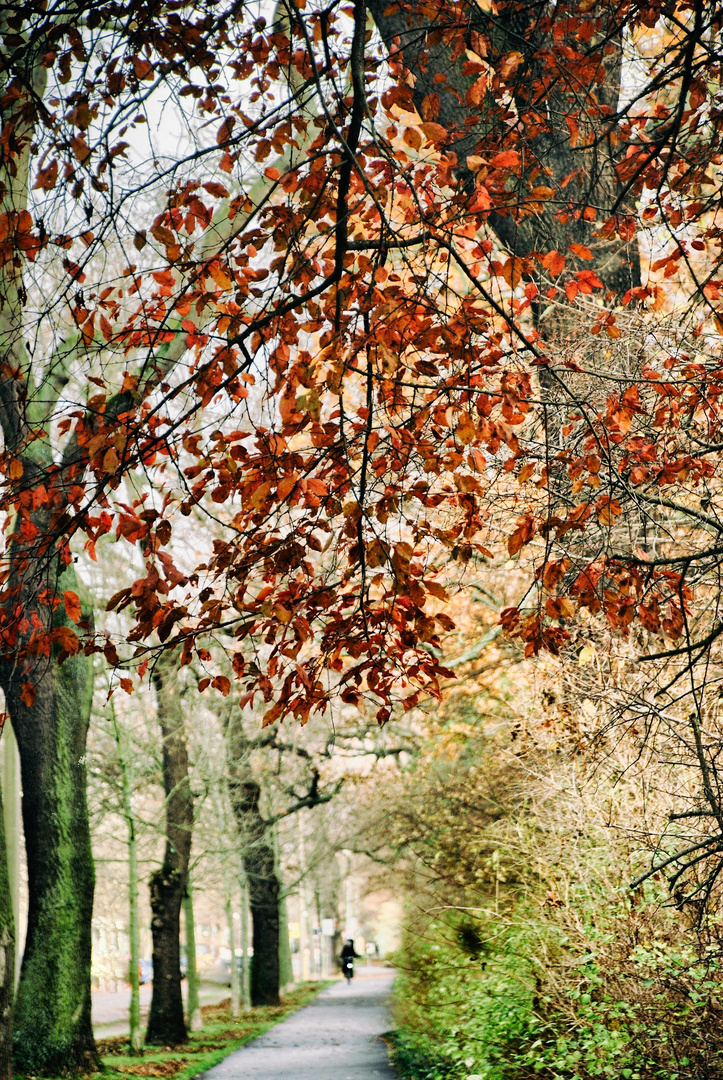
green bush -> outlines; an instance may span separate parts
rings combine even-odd
[[[588,926],[586,952],[566,934],[563,922],[539,911],[516,911],[513,917],[479,919],[473,928],[480,945],[470,950],[470,919],[460,915],[427,924],[423,934],[409,935],[401,960],[394,1004],[399,1028],[394,1040],[393,1059],[402,1076],[411,1080],[589,1080],[607,1077],[626,1080],[712,1080],[723,1075],[723,1048],[718,1001],[722,983],[718,950],[663,939],[635,947],[625,955],[619,944],[625,940],[611,918],[608,931]]]

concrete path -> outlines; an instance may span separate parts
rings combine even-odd
[[[204,1074],[204,1080],[395,1080],[396,1075],[389,1065],[387,1047],[379,1036],[393,1025],[386,1006],[394,975],[386,970],[360,968],[350,987],[341,981],[325,991],[308,1006],[300,1010]]]

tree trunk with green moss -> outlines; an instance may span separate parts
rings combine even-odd
[[[28,927],[15,1008],[13,1041],[16,1071],[24,1074],[53,1076],[96,1071],[99,1066],[91,1023],[91,923],[94,887],[94,873],[86,796],[86,743],[93,689],[92,661],[80,653],[58,664],[58,644],[51,646],[50,655],[17,666],[5,661],[0,677],[19,746],[23,789],[22,808],[28,868]],[[61,600],[57,607],[39,604],[37,580],[33,580],[24,615],[50,625],[49,629],[74,626],[66,614],[62,596],[65,591],[78,596],[79,588],[72,564],[57,579],[48,566],[49,592]],[[82,617],[90,621],[89,611],[83,610]]]

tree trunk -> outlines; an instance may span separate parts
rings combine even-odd
[[[157,662],[153,677],[157,700],[158,718],[163,737],[163,768],[166,799],[166,843],[163,864],[152,876],[150,882],[153,948],[153,992],[146,1041],[151,1044],[176,1045],[187,1039],[181,987],[180,956],[180,913],[187,880],[192,835],[193,809],[188,773],[188,760],[179,687],[175,672],[177,657],[176,652],[163,654]]]
[[[233,1018],[240,1016],[240,987],[238,967],[236,955],[236,940],[233,913],[233,902],[230,894],[226,896],[225,910],[229,935],[230,963],[230,979],[231,999],[230,1013]]]
[[[57,644],[49,655],[16,666],[6,659],[0,677],[19,746],[23,787],[22,808],[27,857],[29,901],[27,934],[15,1009],[13,1038],[16,1070],[25,1074],[46,1075],[95,1072],[100,1066],[91,1025],[91,922],[94,887],[94,874],[86,797],[85,752],[93,689],[92,661],[80,653],[57,665]],[[72,565],[53,584],[53,595],[80,591]],[[26,615],[37,614],[41,622],[47,622],[49,605],[41,606],[33,595],[26,607]],[[52,616],[52,627],[71,626],[62,602]],[[28,695],[27,683],[34,689],[34,703]]]
[[[12,893],[8,870],[2,802],[0,798],[0,1080],[12,1080],[12,1017],[15,977],[15,924]],[[5,750],[15,750],[12,745]]]
[[[248,890],[244,874],[241,883],[241,902],[240,906],[242,966],[241,971],[241,1000],[243,1004],[244,1011],[249,1011],[251,1007],[251,999],[249,953],[248,914]]]
[[[289,935],[287,893],[283,886],[280,858],[280,848],[277,827],[273,831],[276,872],[279,883],[279,977],[280,989],[283,994],[293,988],[294,980],[293,967]]]
[[[133,823],[128,842],[129,864],[129,926],[130,948],[130,986],[131,992],[129,1010],[129,1039],[132,1052],[138,1054],[142,1052],[143,1038],[142,1040],[140,1005],[140,928],[138,894],[138,872],[135,827]]]
[[[5,845],[7,872],[15,931],[14,967],[16,980],[19,973],[20,957],[19,911],[20,893],[21,802],[20,763],[16,739],[11,722],[7,721],[2,732],[2,786],[3,820],[5,835]]]
[[[284,891],[280,896],[279,903],[279,978],[281,990],[285,993],[289,990],[293,989],[294,979],[289,933],[287,903],[287,895]]]
[[[251,968],[251,1005],[279,1005],[279,884],[275,866],[275,857],[272,831],[260,813],[261,788],[252,775],[249,761],[248,744],[239,719],[229,719],[226,725],[227,749],[229,768],[229,795],[240,836],[242,859],[247,882],[252,924],[253,961]]]
[[[573,242],[591,247],[594,269],[606,286],[617,298],[640,281],[639,244],[601,235],[600,227],[621,195],[622,185],[614,166],[626,155],[626,140],[605,139],[602,147],[595,138],[573,138],[564,118],[579,109],[579,88],[557,78],[547,101],[545,125],[539,123],[540,109],[531,102],[531,89],[545,80],[546,49],[554,50],[554,27],[542,32],[537,5],[507,3],[493,13],[483,12],[474,0],[465,0],[458,13],[447,12],[449,18],[469,20],[470,29],[479,29],[487,42],[487,63],[495,68],[512,52],[522,60],[516,80],[509,88],[521,118],[530,160],[543,161],[550,174],[544,183],[563,188],[575,211],[564,218],[548,203],[536,214],[491,213],[489,222],[504,246],[514,255],[523,258],[534,252],[563,251],[569,264],[583,270],[589,263],[575,259],[567,246]],[[412,99],[422,117],[435,120],[450,133],[446,150],[457,154],[459,185],[473,195],[475,180],[466,163],[468,156],[477,153],[479,141],[504,127],[504,111],[491,94],[476,108],[469,106],[467,94],[478,75],[468,71],[466,50],[453,54],[449,38],[439,31],[441,23],[426,5],[387,4],[387,0],[367,0],[367,7],[389,51],[403,60],[413,77]],[[622,39],[616,6],[602,6],[594,48],[610,47],[604,54],[606,78],[595,86],[596,107],[613,115],[619,99],[622,62]],[[633,200],[624,200],[617,213],[634,212]],[[597,210],[592,222],[581,211],[591,206]],[[426,112],[433,100],[436,113],[432,118]],[[597,127],[605,130],[601,112]],[[440,80],[447,92],[439,93]]]
[[[128,895],[130,956],[129,971],[130,994],[129,1017],[129,1040],[132,1051],[137,1054],[142,1051],[142,1038],[140,1020],[140,932],[138,890],[138,864],[136,826],[132,800],[133,788],[131,773],[131,759],[127,731],[118,724],[115,709],[111,698],[110,710],[121,778],[121,788],[123,811],[127,832],[129,891]]]
[[[248,881],[252,926],[253,961],[251,969],[251,1001],[254,1006],[279,1005],[279,936],[280,932],[279,907],[279,884],[276,874],[273,848],[265,834],[265,824],[262,829],[257,827],[258,839],[244,850],[244,865]],[[245,784],[246,818],[259,823],[263,820],[258,812],[259,788],[256,783]]]
[[[193,905],[193,892],[189,874],[187,880],[183,903],[187,967],[187,1006],[188,1026],[191,1031],[201,1030],[203,1022],[199,998],[199,982],[197,968],[195,940],[195,925]]]

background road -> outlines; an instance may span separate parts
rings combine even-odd
[[[95,1037],[100,1039],[129,1034],[129,1022],[128,1018],[130,999],[130,988],[127,986],[115,993],[92,990],[92,1019]],[[200,1005],[215,1004],[231,996],[229,987],[219,983],[202,981],[199,990]],[[152,985],[148,982],[140,987],[141,1014],[143,1023],[146,1021],[152,994]],[[182,992],[185,1003],[187,991],[187,982],[182,980]]]
[[[349,987],[343,982],[338,982],[318,996],[314,1001],[204,1074],[204,1080],[395,1080],[396,1075],[389,1065],[387,1047],[379,1036],[391,1028],[392,1022],[386,1006],[394,975],[387,970],[360,968]]]

